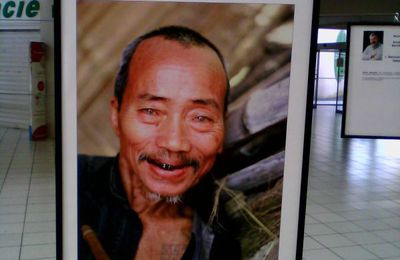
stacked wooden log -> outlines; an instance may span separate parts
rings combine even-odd
[[[277,71],[285,77],[277,81],[273,80],[269,77],[258,84],[241,107],[229,111],[228,118],[228,127],[231,131],[225,141],[226,147],[221,160],[223,175],[222,189],[225,194],[226,203],[225,207],[240,228],[237,232],[242,245],[243,259],[277,259],[281,206],[285,140],[289,86],[288,74],[282,72],[287,70],[288,64]]]
[[[223,196],[225,200],[225,207],[235,221],[237,228],[237,235],[241,242],[243,253],[243,259],[277,259],[281,209],[284,160],[284,154],[289,91],[290,61],[290,50],[286,46],[277,44],[272,55],[267,55],[255,61],[244,79],[232,89],[226,122],[228,131],[225,138],[225,148],[222,156],[220,169],[223,180],[219,182],[223,187]]]

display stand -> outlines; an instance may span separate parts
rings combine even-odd
[[[348,24],[348,38],[347,42],[348,46],[347,54],[344,101],[344,112],[342,124],[342,137],[377,138],[395,139],[400,138],[400,122],[399,118],[400,106],[400,24]]]

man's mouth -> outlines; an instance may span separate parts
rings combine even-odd
[[[164,160],[157,157],[144,154],[143,154],[139,156],[139,161],[145,161],[150,164],[167,171],[171,171],[178,170],[182,169],[186,167],[191,167],[196,171],[198,170],[199,166],[199,161],[195,159],[185,157],[181,157],[177,162],[173,164],[166,162],[168,160]]]
[[[171,171],[178,170],[176,169],[181,169],[188,166],[189,165],[183,164],[174,165],[157,161],[150,158],[147,158],[146,160],[147,162],[156,166],[164,170]]]

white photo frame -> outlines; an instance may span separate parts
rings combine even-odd
[[[400,61],[400,26],[397,24],[379,24],[353,23],[348,25],[347,53],[344,101],[344,111],[342,123],[342,137],[374,138],[393,139],[400,138],[400,122],[394,119],[398,117],[398,111],[400,111],[400,105],[396,98],[400,96],[399,85],[400,81],[398,65]],[[373,48],[370,44],[370,38],[377,39],[379,47]]]
[[[267,4],[282,5],[292,5],[294,9],[289,84],[289,93],[286,131],[285,152],[282,204],[279,241],[279,260],[296,259],[296,252],[298,235],[303,235],[298,233],[300,198],[300,193],[302,178],[303,154],[304,144],[307,92],[308,86],[311,28],[313,13],[313,0],[267,0],[254,2],[242,1],[212,1],[203,3]],[[62,174],[63,178],[62,187],[63,193],[62,200],[63,206],[62,223],[63,227],[62,242],[63,259],[77,259],[77,224],[77,170],[78,136],[77,132],[78,126],[77,116],[78,111],[77,90],[77,51],[77,3],[73,1],[61,1],[61,42],[62,46],[61,53],[61,82],[62,88],[61,92],[62,106],[61,120],[62,126]],[[159,1],[160,4],[168,1]],[[102,3],[110,1],[97,1]],[[96,0],[90,2],[96,4]],[[187,1],[177,1],[182,3]]]

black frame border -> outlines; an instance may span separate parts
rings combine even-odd
[[[63,199],[62,195],[63,191],[62,186],[62,136],[62,86],[61,82],[62,78],[62,63],[61,52],[62,48],[61,35],[61,0],[54,0],[53,5],[54,29],[54,75],[55,97],[55,151],[56,193],[56,259],[63,259],[63,227],[62,225],[63,221],[62,217],[63,211]]]
[[[313,14],[311,28],[311,37],[310,44],[309,65],[307,91],[306,111],[305,118],[305,125],[303,149],[302,172],[301,179],[300,196],[299,207],[298,224],[297,235],[296,258],[298,260],[302,260],[303,258],[304,231],[306,210],[307,192],[308,183],[309,161],[310,155],[311,133],[312,127],[313,105],[314,88],[317,45],[319,22],[320,0],[313,0]]]

